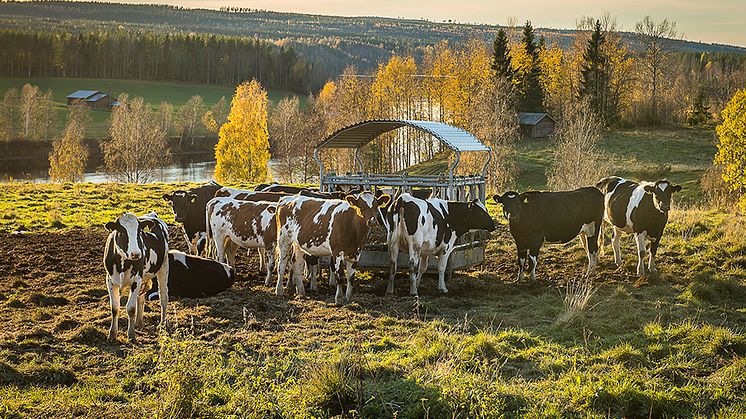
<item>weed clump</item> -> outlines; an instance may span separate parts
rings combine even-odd
[[[362,383],[363,367],[358,355],[353,353],[349,350],[342,350],[334,360],[321,360],[307,368],[305,376],[311,404],[329,416],[335,416],[344,415],[351,410],[362,405]]]
[[[597,289],[590,278],[579,278],[581,279],[572,280],[567,283],[563,300],[564,311],[556,318],[556,324],[570,324],[579,318],[589,307],[589,302],[591,298],[595,293]]]

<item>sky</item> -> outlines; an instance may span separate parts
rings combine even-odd
[[[463,23],[479,23],[505,25],[512,16],[521,24],[530,19],[535,27],[574,29],[577,18],[583,16],[598,16],[607,11],[616,17],[620,30],[633,31],[636,22],[648,15],[656,19],[670,18],[676,21],[680,33],[688,40],[746,46],[746,0],[510,0],[292,0],[113,0],[118,2],[137,3],[161,3],[196,8],[208,8],[217,9],[222,6],[245,7],[278,11],[347,16],[377,16],[424,19],[439,21],[450,19]]]

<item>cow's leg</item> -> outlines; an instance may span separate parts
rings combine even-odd
[[[524,277],[524,268],[528,255],[528,250],[524,249],[518,248],[517,253],[517,259],[518,269],[517,282],[523,281]]]
[[[144,289],[149,289],[151,285],[150,281],[147,282],[143,280],[143,284],[142,284],[141,288],[143,292],[138,293],[136,307],[136,326],[139,327],[143,325],[143,317],[145,302],[145,294]]]
[[[120,289],[118,284],[115,284],[113,278],[107,275],[107,280],[106,280],[110,303],[111,313],[111,322],[108,339],[112,340],[116,340],[116,337],[118,329],[118,318],[120,303]],[[121,274],[115,273],[117,277]]]
[[[538,263],[539,249],[540,248],[536,247],[529,250],[529,263],[531,272],[530,275],[532,281],[536,281],[536,267]]]
[[[343,305],[344,294],[342,290],[342,283],[341,278],[344,278],[346,276],[345,269],[344,257],[340,255],[333,255],[331,259],[333,264],[333,269],[337,274],[340,280],[336,282],[335,304],[339,306]]]
[[[163,264],[157,273],[156,276],[159,288],[159,301],[161,310],[160,323],[161,326],[165,326],[167,318],[167,306],[169,299],[168,279],[170,267],[168,257],[165,257]]]
[[[337,283],[336,278],[336,274],[335,270],[333,266],[334,262],[330,258],[329,267],[329,277],[328,282],[329,286],[335,286]],[[321,268],[320,263],[318,266],[318,271],[320,276]]]
[[[136,317],[137,301],[142,283],[142,277],[136,274],[132,280],[126,308],[128,316],[128,337],[131,343],[136,343],[135,329]]]
[[[225,258],[227,259],[227,263],[235,269],[236,267],[236,256],[238,249],[239,251],[239,246],[230,239],[226,237],[224,246],[225,252]]]
[[[645,275],[645,268],[644,259],[646,255],[646,247],[645,240],[646,236],[645,232],[643,232],[635,235],[638,251],[638,256],[637,275],[641,276]]]
[[[304,279],[303,274],[303,270],[305,263],[304,254],[300,247],[297,244],[293,245],[294,259],[293,269],[292,274],[297,293],[300,296],[305,296],[305,291],[303,281]]]
[[[429,262],[429,254],[424,254],[426,255],[421,255],[418,262],[417,271],[416,285],[418,289],[419,288],[424,274],[427,270]]]
[[[411,266],[410,279],[411,283],[410,290],[410,296],[414,296],[418,295],[418,291],[417,272],[419,272],[419,264],[420,258],[416,254],[414,257],[410,256],[410,262]]]
[[[586,276],[592,275],[595,271],[597,265],[599,253],[599,245],[598,243],[600,238],[598,234],[594,236],[587,237],[587,241],[588,245],[586,249],[587,256],[588,260],[588,267],[587,271]]]
[[[259,255],[259,270],[261,271],[265,266],[266,251],[265,248],[261,247],[257,248]]]
[[[216,234],[214,229],[213,231],[212,245],[214,248],[214,253],[213,258],[219,262],[225,263],[226,253],[227,238],[220,234]],[[212,249],[207,253],[212,255]]]
[[[388,295],[393,295],[395,291],[394,288],[394,278],[396,274],[397,268],[398,257],[399,249],[398,243],[390,242],[388,247],[389,249],[389,268],[390,266],[389,280],[386,293]]]
[[[289,262],[292,255],[291,250],[291,243],[286,243],[278,242],[277,249],[277,277],[275,293],[279,296],[283,295],[283,284],[282,282],[284,278],[285,269]]]
[[[614,254],[615,262],[617,266],[621,266],[622,262],[620,246],[622,231],[614,226],[612,241],[612,245]]]
[[[320,258],[316,257],[308,257],[305,264],[309,274],[310,290],[313,292],[318,292],[318,288],[317,279],[318,273],[320,266]]]
[[[451,253],[451,251],[447,251],[439,256],[438,261],[438,289],[442,292],[447,294],[448,290],[446,287],[445,275],[448,261]]]
[[[274,247],[270,246],[268,250],[264,248],[267,260],[265,265],[266,271],[265,286],[271,286],[271,279],[272,273],[274,269],[275,259],[276,256]]]
[[[353,285],[352,285],[354,277],[355,271],[355,261],[345,260],[346,270],[346,278],[347,286],[345,295],[345,299],[347,303],[351,303],[352,301]]]
[[[655,264],[655,258],[659,244],[660,240],[659,238],[654,238],[650,237],[650,245],[648,265],[648,271],[652,273],[659,272]]]

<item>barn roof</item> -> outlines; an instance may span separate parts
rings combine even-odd
[[[316,148],[359,148],[369,143],[382,134],[403,127],[408,126],[430,134],[449,148],[455,151],[490,151],[490,148],[485,145],[471,133],[446,123],[430,121],[379,119],[362,121],[340,129],[318,144]]]
[[[547,113],[518,112],[519,123],[522,125],[535,125],[539,123],[544,117],[548,118],[554,122],[554,119]]]
[[[86,99],[96,94],[100,93],[99,91],[87,90],[78,90],[66,96],[69,99]]]
[[[108,96],[110,96],[108,94],[100,92],[98,92],[93,95],[93,96],[87,98],[86,100],[89,102],[95,102],[99,100]]]

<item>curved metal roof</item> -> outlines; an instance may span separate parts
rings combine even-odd
[[[490,149],[472,134],[464,130],[442,122],[411,120],[396,120],[383,119],[379,120],[366,120],[343,128],[335,132],[318,144],[315,148],[359,148],[369,143],[382,134],[403,127],[408,126],[430,134],[454,151],[490,151]]]

